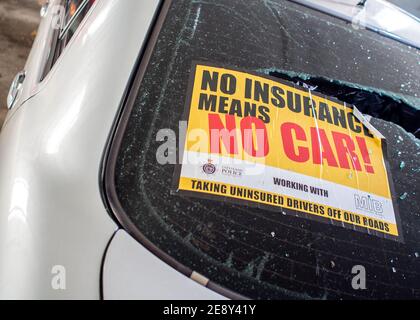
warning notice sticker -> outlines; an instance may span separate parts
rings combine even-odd
[[[395,204],[392,199],[389,173],[387,167],[385,141],[378,131],[372,127],[354,107],[283,80],[253,73],[196,63],[193,67],[185,117],[188,122],[186,131],[182,162],[175,176],[175,185],[177,192],[185,192],[191,195],[263,207],[282,212],[282,208],[289,209],[300,216],[396,240],[401,240]]]

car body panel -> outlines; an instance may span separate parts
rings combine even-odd
[[[25,73],[25,80],[13,107],[8,113],[5,122],[9,120],[17,109],[27,100],[36,93],[40,85],[39,81],[48,56],[53,38],[54,30],[52,27],[54,25],[56,9],[61,0],[50,0],[46,13],[41,20],[37,31],[37,35],[35,39],[23,70]]]
[[[363,6],[359,4],[364,2],[359,0],[343,0],[339,1],[323,0],[291,0],[293,1],[333,15],[345,20],[352,22],[354,28],[367,28],[415,47],[420,48],[420,30],[418,27],[419,19],[413,15],[394,5],[384,0],[370,0],[365,2]]]
[[[205,287],[197,282],[187,277],[166,264],[131,237],[128,233],[123,230],[119,230],[115,235],[110,243],[105,257],[103,273],[103,299],[160,299],[164,300],[203,299],[207,300],[216,299],[226,299],[226,298]],[[159,275],[158,282],[156,278],[151,276],[153,274]]]
[[[61,56],[47,78],[40,84],[36,93],[16,110],[3,127],[0,138],[0,298],[15,299],[53,299],[70,298],[95,299],[100,297],[100,271],[104,251],[117,226],[107,212],[100,193],[99,176],[103,153],[119,106],[144,40],[159,4],[159,0],[136,1],[100,0]],[[52,284],[54,266],[64,266],[66,275],[66,290],[54,290]],[[134,30],[137,36],[131,36]]]

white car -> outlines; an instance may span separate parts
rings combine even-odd
[[[418,138],[420,71],[419,50],[420,28],[418,19],[383,1],[349,1],[338,2],[318,1],[154,0],[51,0],[40,10],[43,17],[31,52],[24,69],[15,79],[8,98],[9,111],[0,135],[0,299],[236,299],[245,298],[280,299],[420,298],[419,145]],[[371,122],[390,142],[387,151],[395,186],[394,201],[399,203],[399,223],[405,239],[397,241],[335,224],[306,219],[286,210],[281,214],[263,208],[176,193],[173,184],[178,164],[160,164],[155,154],[165,139],[159,137],[159,129],[178,131],[178,122],[183,119],[192,67],[195,61],[244,70],[293,82],[356,105],[363,113],[373,115]],[[363,264],[367,271],[367,288],[357,290],[351,285],[352,267]]]

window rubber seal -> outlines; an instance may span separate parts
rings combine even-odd
[[[69,19],[60,31],[58,39],[61,40],[62,40],[74,23],[81,13],[86,7],[89,3],[89,0],[83,0],[83,1],[76,10],[72,17]]]
[[[159,4],[149,30],[125,91],[110,133],[108,137],[101,163],[99,183],[102,199],[108,212],[121,229],[123,229],[149,251],[165,263],[186,276],[191,279],[197,272],[186,266],[175,259],[158,247],[145,236],[135,225],[128,216],[119,200],[116,190],[115,183],[115,168],[119,152],[122,142],[135,102],[140,87],[151,58],[161,30],[173,0],[161,0]],[[229,299],[236,300],[247,300],[248,298],[216,283],[210,279],[205,287]],[[103,298],[103,291],[101,295]]]

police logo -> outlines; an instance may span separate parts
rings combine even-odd
[[[210,158],[208,161],[208,163],[204,164],[202,167],[203,172],[209,175],[212,174],[214,174],[216,171],[216,167],[213,163],[212,165]]]

